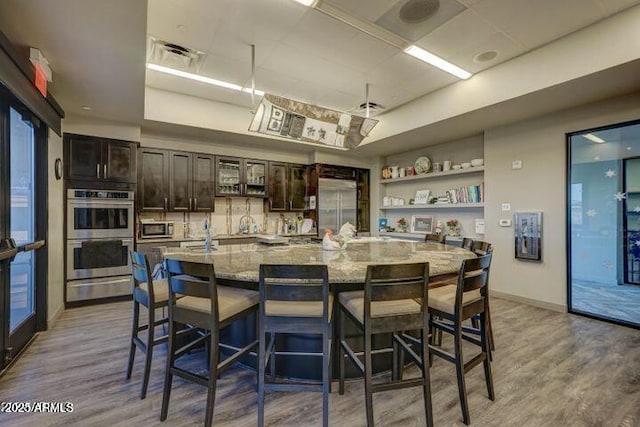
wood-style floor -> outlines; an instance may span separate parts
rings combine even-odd
[[[640,331],[570,315],[557,313],[495,298],[491,304],[497,350],[493,362],[496,402],[487,400],[482,368],[478,366],[466,375],[472,426],[640,426]],[[0,381],[0,401],[68,401],[74,404],[73,414],[0,414],[0,426],[189,426],[203,424],[206,395],[204,388],[175,378],[168,418],[163,424],[159,421],[165,354],[163,346],[155,354],[148,396],[143,402],[138,398],[142,368],[142,358],[137,359],[133,378],[128,382],[125,377],[131,310],[130,302],[66,310],[53,329],[40,335],[24,356]],[[217,395],[215,426],[253,426],[257,423],[255,373],[238,367],[225,373],[220,381]],[[272,393],[267,396],[266,414],[267,424],[277,426],[313,426],[321,424],[321,395],[314,393]],[[420,388],[374,394],[375,417],[378,426],[424,426],[423,408]],[[436,358],[432,371],[434,417],[436,426],[462,425],[454,366]],[[344,396],[337,395],[337,385],[330,399],[330,423],[336,426],[363,426],[365,421],[362,381],[349,382]]]
[[[607,284],[603,283],[579,280],[572,281],[572,308],[578,311],[588,313],[599,316],[603,316],[640,325],[640,285],[627,285]]]

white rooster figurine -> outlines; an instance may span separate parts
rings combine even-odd
[[[323,238],[322,244],[323,250],[335,251],[343,249],[347,246],[344,238],[340,235],[334,236],[332,229],[325,229],[325,234]]]

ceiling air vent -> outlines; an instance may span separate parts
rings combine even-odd
[[[188,48],[178,44],[162,40],[149,36],[148,39],[148,62],[180,70],[192,72],[198,72],[206,54],[203,52]]]
[[[379,104],[369,101],[369,110],[370,118],[380,113],[385,110],[385,107]],[[363,102],[358,106],[350,110],[349,112],[360,116],[366,116],[367,106],[367,102]]]

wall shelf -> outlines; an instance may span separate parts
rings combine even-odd
[[[409,176],[397,178],[383,179],[380,180],[380,184],[387,185],[385,184],[394,183],[407,182],[419,180],[424,180],[433,179],[458,175],[482,172],[484,171],[484,166],[479,166],[477,167],[472,167],[465,169],[454,170],[439,172],[434,172],[423,174]]]
[[[452,203],[448,204],[428,204],[393,206],[380,207],[380,210],[403,210],[426,209],[477,209],[484,208],[484,203]]]
[[[387,236],[392,237],[409,239],[414,240],[424,240],[425,234],[405,232],[387,232],[383,233],[379,233],[381,237]],[[446,241],[461,242],[463,238],[461,237],[452,237],[446,236]]]

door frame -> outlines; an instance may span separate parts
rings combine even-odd
[[[573,136],[627,126],[636,125],[640,124],[640,119],[617,123],[609,125],[591,128],[570,132],[565,134],[566,163],[565,184],[565,196],[566,252],[566,276],[567,298],[567,307],[568,313],[582,316],[593,319],[628,327],[635,329],[640,329],[640,325],[623,320],[617,319],[603,315],[598,315],[579,310],[572,307],[572,271],[571,256],[572,252],[571,229],[571,160],[571,139]],[[624,161],[623,157],[620,161]]]
[[[4,268],[0,274],[0,305],[7,318],[0,318],[0,369],[3,373],[19,356],[29,345],[39,331],[47,330],[47,314],[48,252],[47,244],[48,232],[48,127],[40,120],[29,109],[7,90],[0,86],[0,174],[0,181],[8,185],[0,185],[0,210],[6,213],[0,227],[0,232],[7,237],[10,233],[10,171],[10,109],[12,108],[22,114],[29,114],[34,125],[34,179],[36,204],[34,213],[35,217],[35,234],[34,241],[45,240],[45,246],[35,250],[34,283],[34,306],[35,316],[26,321],[28,329],[18,329],[10,341],[9,334],[10,293],[10,273],[9,268]],[[8,347],[13,347],[18,343],[20,347],[8,355]]]

